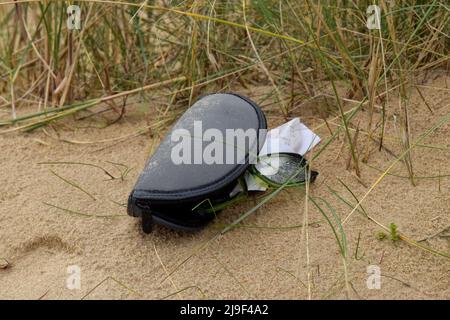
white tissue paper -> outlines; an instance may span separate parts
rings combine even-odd
[[[321,140],[319,136],[318,136],[302,123],[299,118],[295,118],[290,121],[269,131],[267,134],[265,142],[258,156],[263,156],[268,154],[283,153],[295,153],[302,156],[304,155],[318,144]]]

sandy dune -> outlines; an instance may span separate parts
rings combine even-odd
[[[233,230],[211,242],[200,250],[196,250],[216,234],[222,225],[235,219],[259,200],[255,198],[222,212],[214,225],[194,234],[185,234],[160,228],[150,235],[142,234],[138,220],[127,216],[124,204],[146,160],[161,137],[162,132],[148,133],[121,140],[115,138],[128,135],[148,125],[139,108],[131,105],[124,119],[103,129],[99,116],[83,121],[65,120],[51,127],[28,134],[0,135],[0,258],[8,261],[0,271],[0,298],[49,299],[110,299],[213,298],[308,299],[308,268],[306,256],[305,228],[295,227],[303,223],[305,211],[304,194],[294,189],[283,192],[244,222],[247,227]],[[350,290],[350,298],[379,299],[395,298],[450,299],[450,263],[448,259],[431,254],[402,241],[378,240],[375,235],[382,229],[356,212],[344,226],[347,235]],[[401,232],[416,240],[434,236],[420,243],[450,254],[449,231],[438,233],[450,225],[450,177],[418,179],[414,188],[407,179],[388,175],[363,201],[363,208],[385,226],[394,221]],[[321,174],[311,189],[313,196],[326,198],[343,220],[352,210],[329,192],[328,185],[353,204],[354,200],[337,179],[342,179],[360,199],[395,158],[387,151],[378,151],[375,142],[368,164],[361,164],[362,174],[361,183],[345,168],[349,154],[342,134],[312,165]],[[332,231],[318,210],[309,203],[308,217],[310,288],[313,299],[346,299],[343,264]],[[433,109],[432,115],[417,93],[413,92],[409,106],[413,140],[450,112],[448,78],[442,74],[430,78],[420,89]],[[446,123],[421,143],[447,148],[445,150],[420,146],[413,150],[414,168],[417,176],[450,175],[450,124]],[[330,136],[326,126],[305,106],[294,113],[312,128],[325,140]],[[382,273],[381,289],[368,290],[366,267],[378,264]],[[81,271],[81,289],[70,290],[66,287],[67,267],[78,265]],[[111,180],[101,169],[91,166],[68,164],[47,165],[42,162],[80,162],[99,165],[118,178]],[[271,127],[284,122],[271,111],[276,106],[264,106]],[[388,137],[398,137],[393,115],[389,114],[386,131]],[[398,156],[401,152],[398,140],[386,139],[386,147]],[[111,162],[122,164],[132,169],[123,181],[119,171],[125,168]],[[398,175],[406,175],[405,167],[400,163],[391,171]],[[367,109],[352,124],[366,123]],[[255,90],[242,92],[259,102]],[[365,146],[366,135],[359,133],[360,149]],[[333,130],[340,120],[329,117]],[[394,98],[388,110],[398,110]],[[61,178],[77,184],[83,191],[65,182]],[[91,143],[105,139],[114,139],[109,142]],[[359,235],[360,240],[356,260],[355,255]]]

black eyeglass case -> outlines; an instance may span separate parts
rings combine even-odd
[[[210,207],[230,200],[233,196],[232,192],[264,143],[267,126],[264,113],[253,101],[240,95],[231,93],[221,93],[204,96],[192,105],[177,122],[163,140],[144,168],[128,200],[128,215],[142,218],[142,226],[145,233],[151,232],[154,223],[181,230],[192,231],[200,229],[213,219],[217,213]]]

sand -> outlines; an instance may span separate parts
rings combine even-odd
[[[9,299],[262,299],[347,299],[342,258],[330,227],[317,209],[308,201],[308,228],[273,228],[302,225],[305,215],[305,198],[302,191],[294,189],[284,191],[248,218],[243,224],[260,227],[234,229],[199,249],[220,230],[220,225],[231,222],[257,202],[257,198],[223,211],[214,224],[197,233],[189,234],[158,228],[149,236],[142,233],[139,220],[127,216],[123,205],[148,157],[164,132],[153,132],[122,140],[100,141],[128,135],[147,125],[148,118],[144,117],[140,107],[130,105],[125,118],[103,129],[100,117],[94,116],[82,121],[67,119],[45,129],[26,134],[18,133],[0,135],[0,299]],[[378,240],[375,234],[382,229],[356,212],[344,226],[347,238],[349,299],[450,299],[450,261],[410,245],[403,241]],[[417,186],[413,187],[408,179],[389,175],[364,199],[363,208],[384,226],[394,222],[402,233],[415,240],[427,239],[422,244],[450,254],[449,230],[445,231],[450,224],[450,178],[432,179],[417,179]],[[320,174],[310,191],[313,196],[325,198],[343,220],[352,209],[329,193],[328,185],[353,204],[355,200],[337,180],[341,179],[360,200],[382,172],[373,169],[385,170],[395,158],[387,151],[378,152],[376,143],[371,144],[372,152],[367,165],[361,163],[361,182],[346,167],[349,151],[341,146],[345,137],[342,133],[312,165]],[[413,141],[450,111],[449,77],[438,72],[422,83],[420,90],[435,113],[430,112],[415,90],[409,104]],[[440,146],[445,149],[416,147],[412,156],[416,176],[450,175],[450,124],[446,123],[421,143]],[[309,127],[314,128],[324,141],[331,135],[317,115],[318,102],[297,109],[292,116],[300,116]],[[371,265],[379,266],[381,273],[381,289],[367,288],[367,268]],[[79,266],[81,273],[80,289],[67,288],[68,266]],[[103,167],[119,179],[111,180],[101,169],[80,165],[48,165],[41,162],[87,162]],[[273,110],[275,105],[265,105],[270,127],[283,123]],[[398,137],[393,115],[389,112],[386,135],[393,138]],[[400,142],[387,138],[385,146],[396,155],[401,153]],[[132,169],[122,181],[119,170],[110,162],[121,163]],[[257,93],[265,88],[256,88],[240,92],[260,102]],[[391,171],[396,174],[406,176],[405,166],[400,162]],[[353,123],[366,123],[369,110],[365,110]],[[359,153],[364,150],[366,135],[359,133]],[[388,111],[398,111],[398,103],[393,96]],[[83,191],[63,181],[60,177],[77,184]],[[329,117],[332,129],[340,122]],[[110,217],[92,217],[75,214],[105,215]],[[308,256],[307,260],[306,230],[308,234]],[[346,109],[355,105],[347,102]]]

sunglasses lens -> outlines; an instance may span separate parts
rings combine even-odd
[[[306,179],[306,176],[309,170],[308,167],[307,162],[302,156],[295,154],[280,153],[277,154],[260,157],[258,162],[255,166],[256,171],[271,183],[278,185],[282,185],[286,183],[291,184],[297,184],[304,183]],[[312,171],[310,176],[311,180],[318,174]]]

